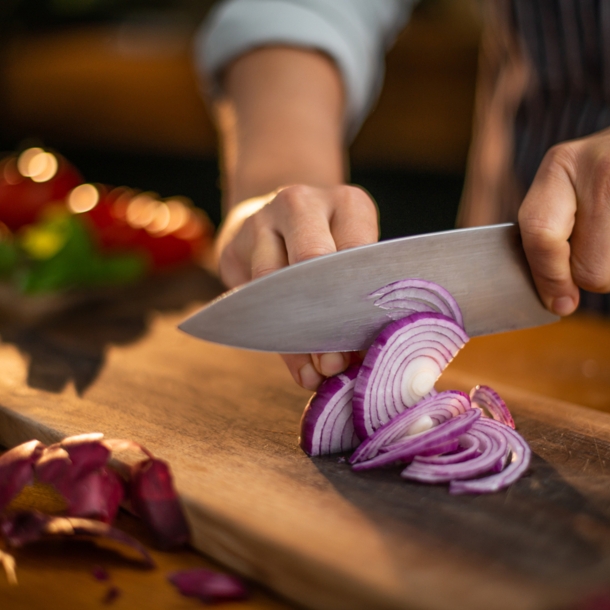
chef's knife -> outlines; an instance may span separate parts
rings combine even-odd
[[[306,353],[359,350],[368,347],[382,328],[391,321],[387,311],[376,306],[370,294],[389,283],[406,278],[420,278],[438,283],[454,296],[463,312],[465,329],[472,336],[541,325],[559,319],[544,308],[536,292],[523,251],[517,227],[513,223],[420,235],[386,241],[334,253],[290,266],[226,293],[180,324],[179,329],[205,340],[248,349],[286,353]]]

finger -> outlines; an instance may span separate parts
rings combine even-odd
[[[283,354],[282,357],[295,381],[304,388],[308,390],[315,391],[325,378],[315,369],[310,354]]]
[[[284,238],[289,264],[304,261],[319,256],[331,253],[337,250],[329,225],[329,210],[331,206],[324,198],[329,196],[320,190],[309,187],[295,186],[282,190],[271,205],[278,210],[277,223],[278,230]]]
[[[379,236],[379,216],[377,206],[369,195],[362,189],[355,187],[345,187],[341,193],[341,200],[336,207],[330,221],[331,232],[338,250],[342,250],[376,242]]]
[[[578,305],[579,291],[572,277],[570,262],[571,250],[569,240],[574,226],[577,204],[575,191],[569,169],[570,159],[564,149],[557,148],[551,150],[544,159],[519,211],[519,223],[524,248],[538,292],[545,306],[556,314],[564,316],[573,312]]]
[[[604,147],[587,165],[587,171],[579,173],[579,179],[577,186],[582,195],[579,199],[579,206],[571,241],[571,259],[572,276],[578,286],[592,292],[610,292],[610,158],[607,152],[607,145],[604,141]]]
[[[288,264],[288,260],[284,240],[272,229],[264,227],[259,232],[251,256],[251,278],[255,279],[276,271],[284,267]]]
[[[350,362],[348,354],[333,352],[332,353],[314,354],[311,355],[312,361],[315,368],[322,376],[329,377],[341,373],[347,368]]]

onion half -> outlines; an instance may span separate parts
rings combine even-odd
[[[356,447],[359,443],[359,439],[354,430],[352,414],[352,400],[356,379],[359,369],[359,365],[352,365],[343,373],[329,378],[324,381],[308,403],[302,417],[300,427],[300,446],[309,456],[316,456],[348,451]]]
[[[434,384],[446,366],[468,340],[468,336],[456,321],[440,313],[417,313],[391,323],[383,330],[369,349],[363,362],[355,384],[353,403],[354,427],[357,435],[363,440],[372,435],[375,431],[407,408],[416,404],[422,399],[434,393]]]

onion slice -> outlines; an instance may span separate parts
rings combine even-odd
[[[380,454],[370,460],[354,464],[353,470],[365,470],[392,464],[399,461],[410,461],[421,452],[439,447],[470,430],[481,414],[479,410],[470,409],[455,417],[451,418],[428,430],[415,435],[406,437],[395,443],[384,448]]]
[[[446,366],[468,340],[467,334],[453,319],[438,313],[417,313],[391,323],[381,332],[367,352],[356,381],[353,400],[353,414],[355,431],[362,440],[370,436],[379,428],[409,407],[413,406],[423,398],[435,392],[434,384]]]
[[[514,429],[516,426],[513,418],[503,399],[491,388],[485,385],[477,385],[471,390],[470,395],[472,404],[482,409],[489,417]]]
[[[348,451],[358,446],[360,441],[354,430],[352,414],[352,399],[359,365],[352,365],[345,372],[326,379],[307,404],[302,417],[300,427],[301,431],[299,440],[301,448],[310,456],[317,456]]]
[[[418,312],[439,313],[451,318],[456,321],[459,326],[463,327],[463,318],[460,308],[452,295],[440,285],[426,280],[411,278],[391,283],[373,292],[370,296],[376,298],[374,304],[387,312],[388,317],[394,320],[402,318]]]
[[[479,422],[475,422],[470,430],[463,436],[470,436],[477,440],[482,450],[478,455],[472,455],[471,459],[452,463],[426,463],[414,460],[410,465],[405,468],[401,474],[402,478],[429,483],[444,483],[461,479],[472,478],[490,471],[506,454],[508,444],[505,436],[484,426],[480,426]]]
[[[426,434],[421,425],[422,419],[425,418],[433,426],[429,429],[470,410],[470,401],[467,395],[458,391],[447,391],[439,393],[424,400],[415,406],[403,412],[379,429],[359,446],[350,459],[352,464],[372,459],[379,454],[382,449],[404,439]],[[440,447],[443,443],[439,442],[434,446],[434,450]],[[431,447],[421,447],[424,452]],[[455,438],[460,435],[456,433]]]
[[[507,487],[517,480],[528,469],[531,458],[531,450],[525,440],[514,430],[510,427],[490,419],[480,419],[480,426],[494,430],[505,437],[512,453],[511,461],[501,472],[477,479],[461,481],[451,481],[449,490],[452,494],[475,493],[491,493]]]

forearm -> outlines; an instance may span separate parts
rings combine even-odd
[[[344,183],[346,175],[343,126],[344,96],[340,76],[333,62],[321,53],[284,47],[260,48],[239,58],[228,67],[224,79],[225,97],[216,104],[216,111],[221,142],[225,213],[240,201],[270,192],[283,185],[302,184],[324,187]]]

